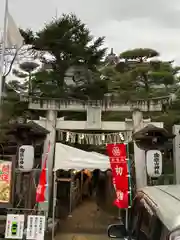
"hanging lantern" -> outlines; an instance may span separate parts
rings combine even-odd
[[[19,153],[18,164],[19,170],[23,172],[28,172],[32,170],[33,169],[34,161],[34,147],[31,145],[22,145],[19,149]]]
[[[149,177],[153,178],[157,178],[161,176],[162,172],[162,153],[158,150],[149,150],[148,152],[147,150],[146,157],[146,161],[147,173],[149,176]]]

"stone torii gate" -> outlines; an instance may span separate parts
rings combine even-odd
[[[56,130],[90,130],[115,131],[121,131],[125,132],[125,141],[129,141],[131,139],[132,133],[138,131],[147,125],[152,120],[148,119],[143,119],[143,112],[158,112],[162,111],[163,104],[167,103],[168,98],[162,99],[163,98],[146,101],[140,101],[125,103],[127,104],[114,103],[108,100],[102,101],[86,101],[86,102],[79,100],[50,99],[32,97],[22,97],[21,101],[28,101],[29,105],[29,109],[37,110],[42,111],[46,111],[46,119],[34,121],[45,128],[50,132],[47,137],[45,147],[50,140],[50,151],[48,159],[49,190],[50,195],[52,187],[52,182],[53,160],[55,148],[56,136]],[[136,184],[137,188],[142,187],[147,185],[147,179],[145,165],[145,152],[137,147],[136,143],[134,143],[134,157],[136,172]],[[69,121],[57,119],[57,112],[64,111],[87,112],[87,121]],[[132,112],[132,119],[127,119],[123,122],[103,121],[101,120],[102,112],[106,112]],[[163,122],[154,122],[150,123],[158,127],[163,127]]]

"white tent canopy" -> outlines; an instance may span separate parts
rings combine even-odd
[[[96,155],[97,158],[97,156],[104,159],[106,158],[109,159],[108,156],[105,155],[97,152],[92,151],[92,152],[89,153],[93,153],[91,154]]]
[[[54,171],[56,171],[59,169],[67,170],[72,169],[78,170],[87,169],[91,171],[95,169],[99,169],[102,171],[106,171],[104,170],[110,169],[110,165],[108,157],[102,154],[100,154],[93,152],[87,152],[64,144],[58,143],[56,143],[55,154]]]

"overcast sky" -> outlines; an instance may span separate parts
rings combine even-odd
[[[140,47],[146,47],[153,48],[160,52],[165,59],[171,60],[175,59],[176,63],[180,64],[180,0],[116,0],[33,0],[9,0],[9,7],[11,14],[14,18],[18,26],[25,28],[32,28],[35,30],[41,29],[43,25],[52,19],[56,14],[56,9],[59,17],[63,13],[68,13],[73,12],[86,23],[95,36],[105,36],[106,40],[105,45],[110,48],[113,46],[115,53],[119,54],[122,51],[133,48]],[[3,24],[3,11],[4,7],[3,0],[0,0],[0,28]]]

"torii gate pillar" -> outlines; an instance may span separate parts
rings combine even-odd
[[[134,156],[135,168],[136,186],[137,189],[140,188],[147,186],[147,177],[146,168],[145,155],[145,151],[141,149],[137,146],[136,142],[134,140]],[[137,110],[136,109],[133,113],[132,117],[133,119],[133,127],[134,133],[140,130],[144,127],[143,117],[143,113],[141,111]]]
[[[55,147],[56,139],[56,127],[57,115],[57,111],[52,110],[48,110],[46,116],[46,121],[44,121],[45,128],[49,131],[49,133],[46,138],[44,145],[44,154],[46,154],[48,149],[48,145],[50,144],[50,149],[49,149],[47,165],[48,171],[48,192],[46,192],[46,200],[49,202],[42,203],[40,205],[40,209],[43,209],[47,211],[49,210],[49,203],[50,201],[51,202],[49,198],[51,195],[53,179],[53,173],[52,175],[53,170],[54,162],[53,164],[54,156]],[[43,159],[45,159],[44,156]]]
[[[173,155],[175,175],[175,179],[174,179],[176,184],[180,184],[180,125],[174,125],[173,128],[173,134],[175,134],[175,138],[173,140]]]

